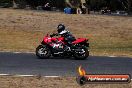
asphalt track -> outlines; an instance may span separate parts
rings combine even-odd
[[[37,59],[37,57],[32,53],[20,53],[0,52],[0,74],[4,74],[21,75],[35,75],[52,76],[76,76],[77,74],[77,70],[80,65],[86,70],[87,74],[130,74],[132,77],[132,58],[124,57],[111,57],[95,56],[91,56],[85,60],[75,60],[72,58],[59,58],[41,59]]]

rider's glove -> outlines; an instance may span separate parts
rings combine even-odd
[[[53,37],[53,33],[52,35],[49,36],[52,37]]]

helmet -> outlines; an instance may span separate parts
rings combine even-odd
[[[57,28],[58,33],[63,32],[61,31],[65,30],[65,26],[63,24],[59,24]]]

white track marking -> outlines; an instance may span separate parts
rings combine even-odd
[[[107,56],[110,57],[118,57],[116,56]]]
[[[15,54],[19,53],[17,54],[22,53],[27,53],[28,54],[29,53],[34,54],[36,52],[17,52],[5,51],[0,51],[0,53],[17,53]]]
[[[23,77],[34,77],[38,75],[16,75],[4,74],[0,74],[0,76],[10,76]],[[42,77],[51,78],[57,78],[62,76],[44,76]],[[132,79],[131,80],[132,82]]]
[[[0,76],[16,76],[16,77],[35,77],[35,76],[39,76],[39,75],[11,75],[11,74],[0,74]],[[57,78],[57,77],[61,77],[61,76],[42,76],[47,78]],[[41,76],[41,75],[40,76]]]
[[[0,74],[0,76],[9,76],[11,74]]]
[[[14,75],[12,76],[24,77],[32,77],[37,75]]]
[[[61,76],[45,76],[43,77],[50,78],[57,78]]]
[[[22,53],[20,52],[12,52],[16,54]]]
[[[35,52],[10,52],[13,53],[18,54],[16,53],[20,54],[23,53],[32,54]]]

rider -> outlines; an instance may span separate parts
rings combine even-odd
[[[59,33],[53,33],[51,36],[51,37],[60,35],[65,38],[65,42],[66,41],[68,46],[72,46],[72,42],[76,40],[74,36],[67,30],[66,29],[64,25],[63,24],[59,24],[57,28],[57,32]]]

